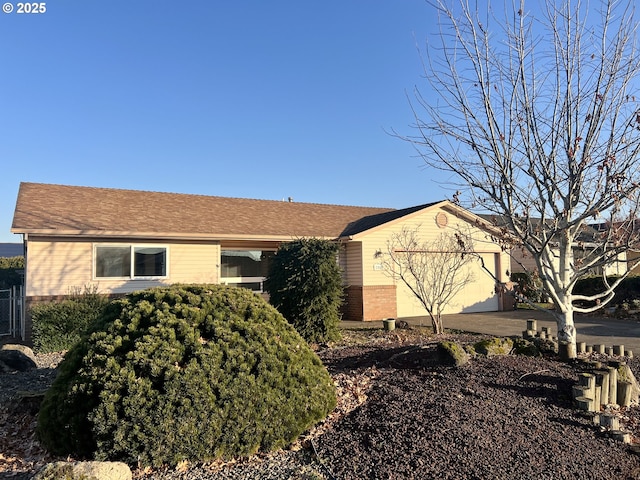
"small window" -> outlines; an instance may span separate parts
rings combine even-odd
[[[136,278],[167,277],[167,248],[154,246],[114,245],[97,245],[95,248],[95,278]]]
[[[124,247],[102,246],[97,246],[95,255],[96,261],[95,276],[99,278],[111,278],[130,277],[131,267],[131,250],[129,246]]]
[[[166,276],[166,248],[158,247],[134,247],[134,277],[151,277]]]
[[[221,282],[228,285],[238,286],[261,292],[264,280],[268,273],[269,265],[276,251],[264,250],[231,250],[223,249],[221,252]]]

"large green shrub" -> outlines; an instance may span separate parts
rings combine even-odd
[[[59,376],[45,397],[39,414],[37,432],[40,439],[51,452],[150,465],[175,464],[183,460],[206,461],[221,457],[242,456],[287,445],[312,424],[324,418],[336,405],[335,388],[328,373],[317,356],[282,315],[259,296],[245,289],[218,285],[177,285],[133,293],[110,304],[103,317],[90,328],[91,333],[69,352],[60,366]]]
[[[67,299],[57,302],[37,304],[33,305],[30,310],[32,321],[32,334],[34,350],[43,353],[67,350],[77,343],[89,325],[101,315],[109,301],[107,297],[97,293],[96,289],[86,288],[82,291],[73,291]]]
[[[518,283],[518,289],[519,293],[532,302],[542,302],[546,296],[544,292],[543,284],[536,271],[531,272],[515,272],[511,274],[511,281]]]
[[[323,342],[340,339],[340,309],[344,294],[344,290],[340,269],[337,263],[338,245],[333,242],[317,239],[300,239],[295,241],[282,244],[271,262],[265,288],[270,296],[270,301],[308,342]]]
[[[17,256],[15,257],[0,257],[0,289],[9,289],[14,286],[22,285],[22,280],[23,276],[20,272],[24,270],[24,256]]]
[[[640,276],[636,275],[631,275],[623,280],[618,286],[615,291],[615,296],[609,305],[614,306],[626,303],[633,304],[635,300],[640,300]],[[602,276],[585,277],[577,281],[572,294],[588,295],[593,295],[600,293],[606,289]],[[614,283],[620,277],[616,276],[608,276],[607,280],[610,285]]]

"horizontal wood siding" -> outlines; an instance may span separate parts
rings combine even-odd
[[[348,286],[363,286],[363,276],[362,267],[363,263],[362,252],[362,246],[361,242],[348,242],[340,252],[340,265],[343,270],[343,275]]]
[[[93,279],[93,242],[53,240],[30,240],[28,244],[26,297],[43,297],[67,295],[73,290],[87,286],[95,286],[101,294],[119,294],[174,283],[218,283],[219,245],[182,243],[178,244],[157,243],[168,247],[168,277],[160,279],[129,280],[117,279]],[[147,244],[150,242],[134,242],[134,244]],[[118,242],[127,246],[131,243]],[[100,240],[99,244],[106,244]]]
[[[401,232],[403,228],[418,229],[419,237],[425,241],[434,241],[443,233],[451,234],[460,231],[470,234],[474,241],[476,251],[486,253],[501,252],[500,246],[494,243],[486,232],[457,217],[452,213],[442,209],[433,209],[416,215],[411,215],[400,221],[391,223],[371,231],[360,238],[363,245],[362,249],[364,285],[390,285],[394,283],[381,267],[383,260],[379,253],[384,255],[388,249],[387,242],[391,239],[392,235]],[[448,221],[447,227],[441,228],[436,223],[436,216],[441,213],[445,215]]]
[[[26,289],[25,293],[26,297],[39,296],[50,296],[67,295],[75,288],[81,288],[92,283],[92,243],[56,241],[41,241],[29,240],[27,247],[26,270]]]
[[[388,249],[388,243],[393,235],[401,232],[403,228],[416,229],[421,239],[425,241],[435,241],[442,233],[453,234],[457,232],[463,232],[473,238],[475,251],[481,255],[487,268],[502,281],[506,281],[509,264],[509,257],[501,251],[501,247],[492,241],[488,233],[445,209],[435,208],[383,225],[357,237],[362,243],[362,259],[363,285],[379,287],[393,285],[397,286],[397,317],[423,316],[427,313],[405,284],[397,284],[383,267],[384,257]],[[499,310],[498,296],[495,292],[495,283],[493,278],[481,268],[480,261],[471,266],[475,277],[475,282],[465,288],[447,309],[446,313]],[[438,225],[436,219],[439,214],[445,214],[447,222],[446,226]]]
[[[218,245],[212,245],[204,244],[200,245],[184,244],[172,244],[170,247],[170,279],[171,283],[219,283],[219,275],[220,249]]]

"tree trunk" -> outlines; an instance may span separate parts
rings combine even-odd
[[[573,315],[573,308],[571,302],[570,296],[568,296],[568,302],[565,301],[564,310],[555,314],[557,323],[559,354],[562,360],[571,360],[577,358],[576,336],[576,332]]]
[[[431,314],[433,333],[437,335],[444,333],[443,328],[442,318],[440,313],[435,313],[437,314]]]

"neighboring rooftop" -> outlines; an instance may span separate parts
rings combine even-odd
[[[32,183],[21,183],[18,195],[11,232],[16,233],[62,235],[75,235],[80,234],[102,236],[148,235],[171,238],[232,238],[245,237],[270,239],[308,237],[337,238],[344,235],[357,233],[426,207],[426,205],[400,210],[394,209],[246,199],[198,195]]]
[[[22,256],[24,255],[23,244],[21,243],[0,243],[0,257],[11,257]]]

